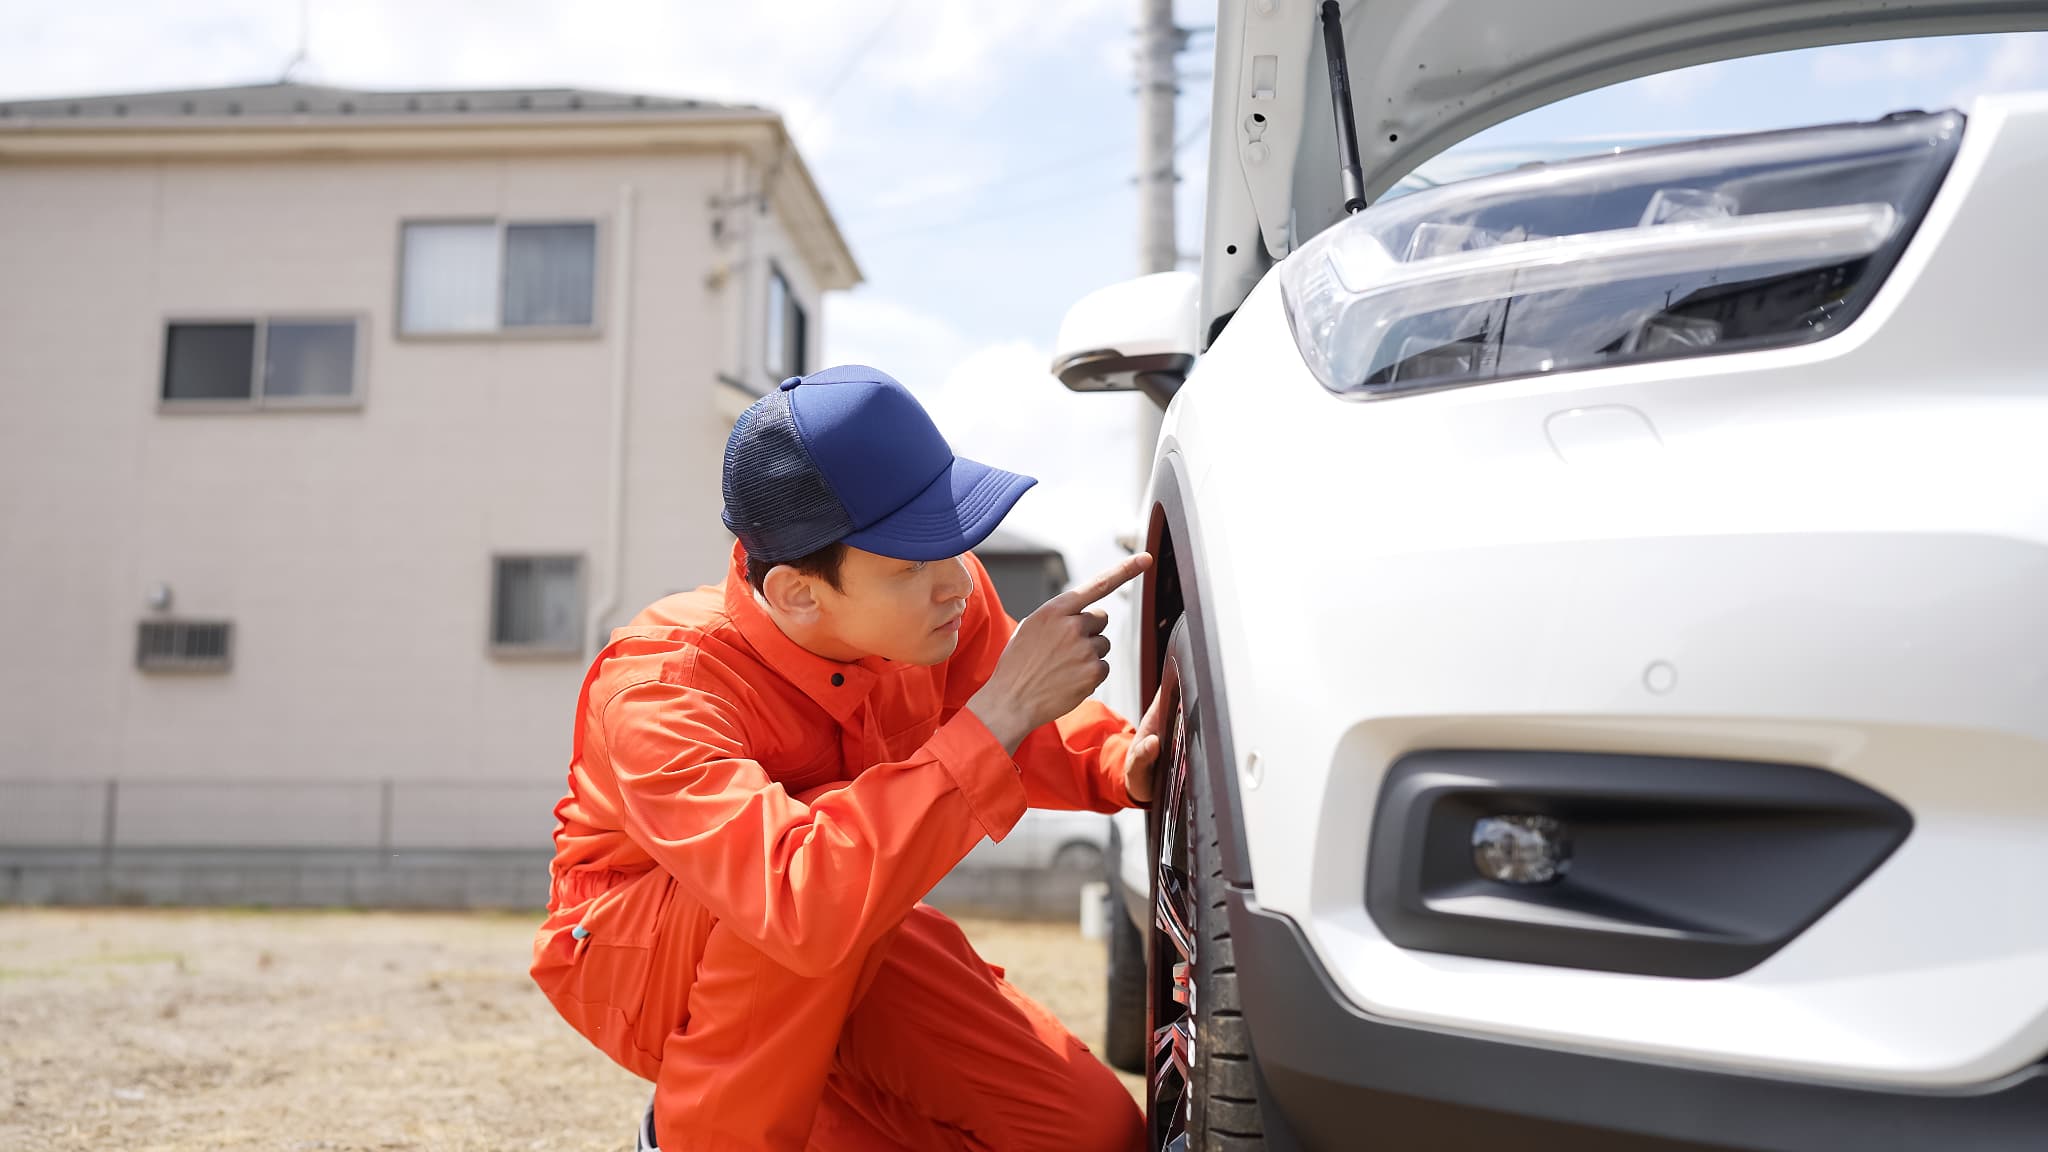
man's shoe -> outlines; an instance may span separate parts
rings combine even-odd
[[[650,1103],[637,1131],[636,1152],[659,1152],[654,1125],[654,1105],[651,1098]]]

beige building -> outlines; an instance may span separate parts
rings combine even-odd
[[[720,577],[731,541],[718,521],[720,452],[734,416],[764,388],[816,365],[821,293],[857,284],[859,269],[777,114],[756,108],[576,91],[384,93],[283,86],[0,104],[0,784],[0,898],[373,900],[441,886],[477,898],[476,862],[499,850],[524,895],[562,781],[575,691],[599,638],[655,597]]]

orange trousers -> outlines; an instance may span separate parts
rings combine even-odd
[[[774,963],[681,894],[668,874],[658,867],[605,894],[581,918],[588,935],[566,949],[547,948],[536,958],[535,977],[569,1022],[622,1066],[655,1082],[655,1128],[662,1152],[880,1152],[962,1150],[997,1152],[1140,1152],[1144,1145],[1142,1116],[1122,1082],[1050,1013],[1008,984],[1001,969],[983,962],[951,919],[922,904],[861,954],[818,976],[799,975]]]

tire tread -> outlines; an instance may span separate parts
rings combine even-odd
[[[1265,1144],[1255,1061],[1238,987],[1240,977],[1228,922],[1223,912],[1227,905],[1213,797],[1205,763],[1195,763],[1190,783],[1199,834],[1191,837],[1194,858],[1189,862],[1197,879],[1194,906],[1208,911],[1197,928],[1202,940],[1196,974],[1197,1034],[1201,1055],[1192,1086],[1196,1103],[1189,1143],[1190,1152],[1264,1152]],[[1183,684],[1190,670],[1183,668]]]

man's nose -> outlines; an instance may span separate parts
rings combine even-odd
[[[945,578],[939,582],[940,600],[966,599],[974,589],[974,581],[970,570],[963,557],[955,557],[945,562]]]

